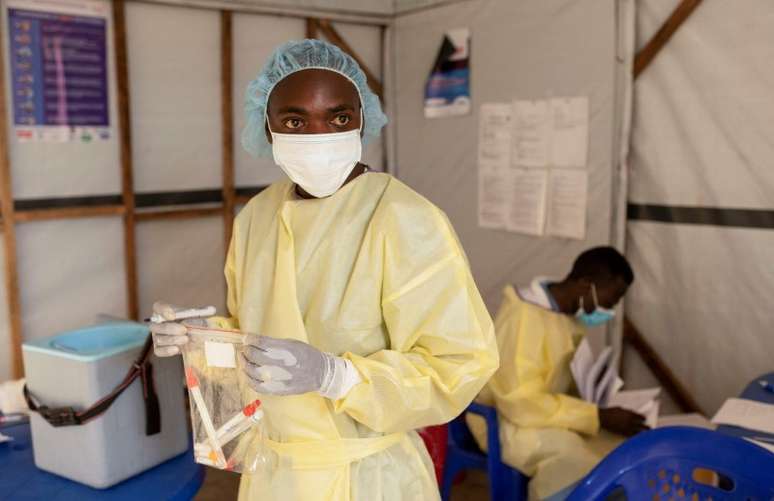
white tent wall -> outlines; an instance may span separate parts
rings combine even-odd
[[[137,259],[140,272],[138,280],[140,315],[144,318],[150,315],[154,301],[163,300],[182,305],[215,305],[220,314],[225,314],[225,299],[226,291],[223,267],[225,252],[223,240],[223,218],[218,216],[176,221],[152,221],[140,223],[137,227]]]
[[[488,1],[472,0],[453,3],[398,16],[394,28],[396,71],[398,177],[426,196],[448,214],[469,257],[475,278],[490,311],[494,312],[500,303],[503,285],[525,283],[535,275],[562,276],[567,272],[575,256],[588,247],[613,242],[611,227],[619,177],[616,172],[621,125],[615,116],[622,113],[621,90],[627,57],[618,62],[616,56],[625,46],[619,30],[622,17],[616,1],[585,2],[574,0]],[[590,128],[588,165],[589,185],[586,239],[582,241],[553,238],[537,238],[479,228],[477,221],[477,134],[479,106],[484,103],[562,96],[590,96]],[[468,26],[471,31],[471,85],[473,113],[467,116],[442,119],[426,119],[423,115],[423,93],[425,81],[434,61],[445,30]]]
[[[770,132],[774,126],[774,103],[770,97],[774,82],[774,4],[766,0],[751,0],[743,2],[703,2],[636,82],[631,148],[627,253],[636,270],[638,277],[625,305],[635,325],[697,399],[705,412],[712,414],[726,397],[737,395],[747,382],[772,368],[774,311],[769,303],[774,291],[774,172],[771,168],[774,146]],[[638,44],[642,47],[676,6],[678,1],[644,0],[637,2]],[[627,379],[643,380],[649,376],[640,364],[627,364]],[[680,224],[688,217],[703,217],[712,225]],[[647,205],[663,206],[659,217],[648,216]],[[731,209],[749,209],[749,212],[727,212]],[[702,208],[718,208],[714,215]]]
[[[120,218],[87,218],[85,219],[29,223],[17,227],[17,249],[21,290],[21,305],[24,312],[22,326],[27,340],[82,326],[93,322],[98,313],[120,316],[125,315],[126,301],[123,261],[123,230]]]
[[[128,59],[130,81],[134,183],[136,193],[175,192],[205,189],[222,189],[220,39],[220,15],[217,11],[129,2],[126,6]],[[193,305],[213,304],[223,312],[225,289],[222,267],[224,254],[222,218],[208,218],[196,220],[137,222],[137,253],[139,302],[141,317],[150,315],[153,301],[161,299],[178,304]]]
[[[209,4],[220,3],[231,6],[236,9],[243,8],[272,9],[293,9],[297,12],[315,12],[333,14],[340,14],[349,16],[358,15],[385,17],[392,15],[395,7],[393,0],[223,0],[219,2],[215,0],[160,0],[172,2]]]
[[[127,38],[131,104],[134,183],[136,192],[181,191],[222,187],[220,39],[220,14],[216,11],[175,7],[129,2],[126,7]]]
[[[126,2],[127,41],[135,192],[141,194],[222,190],[220,38],[220,12],[214,8],[187,7],[175,2],[130,2]],[[93,323],[100,312],[120,317],[127,315],[127,305],[122,221],[120,216],[24,223],[16,226],[23,334],[26,340]],[[213,304],[225,313],[223,218],[215,216],[183,220],[136,221],[136,245],[140,315],[147,316],[154,300],[162,299],[183,304]],[[116,195],[121,193],[113,38],[110,23],[108,37],[111,140],[91,143],[9,143],[15,200],[79,196]],[[299,17],[240,12],[233,13],[233,77],[235,174],[237,187],[258,188],[283,177],[270,159],[257,160],[242,152],[239,137],[243,123],[244,90],[276,45],[305,36],[305,21]],[[333,23],[336,29],[351,44],[378,78],[382,75],[382,28],[374,23],[359,24],[353,20]],[[0,288],[0,381],[11,377],[10,327],[5,286]],[[376,169],[384,168],[384,146],[378,142],[366,148],[365,159]],[[7,20],[3,17],[2,44],[7,45]]]
[[[396,14],[403,14],[408,13],[422,9],[430,8],[450,3],[455,3],[461,1],[468,1],[466,0],[394,0]]]

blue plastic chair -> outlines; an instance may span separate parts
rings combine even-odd
[[[708,430],[688,427],[667,427],[643,433],[625,442],[610,454],[572,491],[566,501],[582,501],[605,500],[615,491],[614,499],[624,498],[630,501],[649,501],[673,499],[690,501],[697,500],[774,501],[774,454],[744,440]],[[692,475],[697,468],[714,472],[717,477],[716,487],[697,482]]]
[[[491,407],[473,403],[459,416],[449,424],[449,440],[442,485],[442,501],[449,501],[453,482],[460,472],[471,469],[487,471],[490,485],[490,500],[495,501],[519,501],[527,499],[527,489],[528,478],[516,470],[503,463],[501,459],[501,451],[499,437],[499,428],[496,410]],[[465,421],[465,415],[467,411],[484,417],[487,424],[487,436],[488,454],[482,453],[475,441]]]

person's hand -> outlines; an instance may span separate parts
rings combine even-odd
[[[163,302],[156,302],[153,306],[153,310],[154,316],[163,318],[165,322],[152,322],[150,325],[150,331],[152,335],[154,346],[154,353],[159,357],[168,357],[180,354],[181,347],[188,342],[187,328],[182,323],[173,321],[177,318],[176,312],[190,311],[190,309],[171,305]],[[190,325],[206,325],[206,321],[202,319],[192,318],[187,318],[186,323]]]
[[[250,386],[258,393],[276,395],[293,395],[313,392],[317,392],[328,398],[337,399],[345,395],[361,378],[350,362],[342,358],[323,352],[304,342],[290,339],[280,339],[250,334],[245,341],[245,346],[242,354],[243,360],[243,368]]]
[[[292,395],[318,391],[323,387],[323,383],[331,370],[332,356],[324,353],[304,342],[288,339],[279,339],[251,334],[245,341],[243,353],[243,369],[248,378],[249,385],[258,393],[280,395]]]
[[[650,429],[645,423],[645,418],[641,415],[632,411],[618,407],[612,408],[603,408],[598,410],[599,416],[600,426],[605,429],[612,432],[629,437]]]

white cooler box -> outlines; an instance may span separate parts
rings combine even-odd
[[[187,450],[189,437],[185,411],[182,363],[181,357],[157,358],[150,354],[153,370],[153,378],[160,406],[161,432],[146,437],[146,414],[141,381],[139,377],[117,398],[106,412],[82,425],[53,427],[36,412],[31,414],[31,428],[35,463],[39,468],[96,488],[107,488],[182,453]],[[28,388],[34,400],[50,408],[72,407],[77,411],[87,409],[114,390],[122,381],[132,365],[140,355],[148,333],[148,328],[138,323],[116,322],[82,329],[23,343],[23,355]]]

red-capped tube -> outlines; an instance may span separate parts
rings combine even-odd
[[[257,399],[256,400],[244,407],[242,411],[243,414],[248,417],[252,416],[261,405],[261,401]]]

